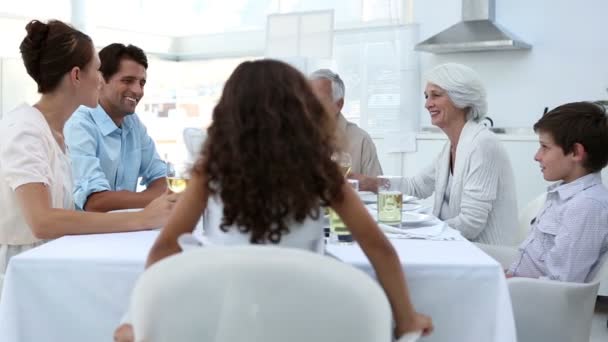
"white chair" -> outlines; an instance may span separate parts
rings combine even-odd
[[[183,138],[188,154],[188,159],[192,162],[198,159],[198,156],[202,148],[202,146],[206,138],[205,132],[201,128],[186,127],[183,131]]]
[[[520,214],[519,221],[519,232],[523,241],[529,232],[531,220],[537,215],[542,208],[546,200],[546,193],[542,193],[530,202],[527,205]],[[481,246],[478,244],[479,247],[492,257],[501,263],[501,265],[508,267],[515,257],[509,249],[508,247],[498,246]],[[608,296],[608,263],[604,262],[608,257],[608,253],[606,253],[600,263],[601,266],[596,268],[592,277],[593,281],[597,281],[601,283],[598,290],[598,295],[603,296]]]
[[[591,275],[591,281],[596,283],[596,281],[600,283],[598,291],[598,296],[608,296],[608,251],[602,257],[599,262],[598,267],[596,267]]]
[[[213,246],[191,250],[162,260],[144,272],[136,284],[131,301],[131,315],[136,340],[149,342],[172,341],[188,342],[193,341],[234,342],[244,341],[289,342],[349,342],[390,341],[392,335],[391,310],[385,294],[374,280],[364,273],[338,261],[324,256],[300,250],[265,246],[247,246],[217,247]]]
[[[489,256],[498,262],[504,270],[508,269],[510,266],[516,259],[519,254],[517,247],[511,246],[493,245],[478,243],[473,243]]]
[[[474,244],[491,257],[500,263],[503,269],[507,269],[516,258],[518,254],[517,248],[522,241],[526,238],[530,231],[531,223],[532,219],[534,219],[542,208],[546,200],[546,193],[542,193],[527,204],[525,208],[520,213],[518,220],[517,245],[515,246],[491,245],[479,243]]]
[[[522,342],[540,342],[544,341],[559,342],[576,342],[589,341],[591,326],[599,283],[572,283],[541,279],[521,278],[511,278],[507,281],[511,297],[517,333],[517,341]]]
[[[531,223],[532,219],[534,219],[542,208],[546,200],[546,192],[543,192],[527,204],[526,206],[519,215],[518,222],[519,231],[518,229],[519,244],[526,238],[530,231]]]

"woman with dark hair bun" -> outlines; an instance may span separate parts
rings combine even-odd
[[[47,23],[34,20],[26,25],[27,34],[20,46],[21,55],[27,72],[37,84],[41,99],[33,105],[22,104],[5,115],[0,122],[0,206],[4,209],[0,219],[0,285],[10,257],[42,243],[46,240],[68,235],[141,230],[160,226],[166,221],[176,195],[163,195],[142,211],[135,213],[89,213],[74,211],[72,192],[70,165],[63,134],[64,124],[79,105],[96,106],[100,84],[99,66],[100,62],[90,37],[60,21],[52,20]]]
[[[338,166],[331,158],[336,149],[333,138],[335,122],[315,96],[306,78],[291,66],[275,60],[258,60],[240,64],[226,82],[222,95],[213,112],[213,120],[199,159],[195,165],[187,188],[151,250],[148,259],[148,266],[170,255],[181,252],[177,241],[180,234],[192,232],[203,211],[215,218],[205,225],[205,234],[212,243],[225,245],[252,244],[276,245],[318,251],[314,239],[322,239],[323,231],[321,204],[329,205],[340,215],[371,262],[392,306],[397,337],[407,332],[420,331],[427,335],[432,329],[431,319],[415,311],[409,297],[402,268],[395,250],[363,205],[354,189],[347,184]],[[125,340],[130,331],[126,324],[117,330],[116,340]]]

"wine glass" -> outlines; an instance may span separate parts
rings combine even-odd
[[[179,193],[183,192],[186,188],[190,177],[191,166],[189,163],[181,162],[167,162],[167,180],[168,186],[171,191],[175,193]]]
[[[334,152],[332,155],[331,159],[338,164],[345,178],[350,172],[352,167],[352,158],[350,154],[346,152],[340,151],[338,152]]]

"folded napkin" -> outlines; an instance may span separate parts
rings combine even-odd
[[[439,222],[435,225],[418,228],[399,228],[380,223],[379,226],[389,238],[402,239],[418,239],[444,241],[454,241],[463,239],[459,232],[451,228],[444,222],[437,220]]]

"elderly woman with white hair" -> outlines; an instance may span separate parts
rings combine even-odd
[[[431,123],[439,128],[448,136],[448,141],[433,164],[414,177],[406,178],[403,183],[403,193],[424,199],[435,193],[433,214],[448,223],[450,227],[459,230],[464,237],[472,241],[488,244],[513,245],[517,243],[516,239],[517,209],[514,179],[510,161],[499,139],[486,127],[479,123],[487,111],[486,93],[478,75],[470,68],[460,64],[448,63],[436,67],[427,74],[424,94],[426,99],[425,106],[431,116]],[[376,191],[377,183],[372,178],[362,179],[362,188]]]

